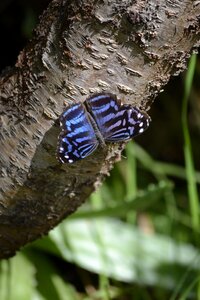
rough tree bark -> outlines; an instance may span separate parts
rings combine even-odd
[[[135,104],[147,109],[172,75],[176,75],[185,69],[188,57],[197,49],[200,39],[200,1],[188,0],[114,0],[110,1],[100,0],[53,0],[41,18],[33,38],[19,56],[15,67],[6,70],[1,76],[1,146],[0,221],[0,259],[12,256],[20,247],[46,233],[63,219],[79,207],[109,172],[114,162],[120,159],[120,153],[123,145],[109,145],[106,152],[99,148],[93,155],[73,165],[61,165],[55,158],[57,139],[60,130],[57,120],[64,107],[76,101],[84,101],[86,96],[94,92],[109,91],[122,98],[125,102]]]

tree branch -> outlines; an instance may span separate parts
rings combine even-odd
[[[0,199],[0,258],[12,256],[20,247],[46,233],[68,215],[77,209],[108,174],[114,162],[120,159],[120,155],[123,145],[109,145],[106,152],[99,148],[93,155],[73,165],[62,165],[55,158],[57,139],[60,131],[57,120],[66,105],[79,101],[84,101],[87,96],[94,92],[109,91],[122,98],[125,102],[135,104],[148,109],[156,96],[168,81],[171,75],[176,75],[185,69],[188,57],[198,47],[200,39],[200,2],[191,0],[146,1],[142,0],[108,1],[98,0],[53,0],[43,15],[31,41],[20,54],[15,67],[4,72],[1,77],[1,176]]]

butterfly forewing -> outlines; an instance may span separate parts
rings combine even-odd
[[[128,140],[143,132],[149,125],[149,121],[150,119],[148,115],[137,108],[130,105],[123,104],[119,101],[111,94],[100,94],[90,98],[86,100],[88,107],[92,114],[105,141],[110,142],[118,142]]]
[[[118,115],[120,105],[122,105],[118,101],[113,95],[109,94],[98,94],[86,100],[86,104],[95,120],[100,131],[105,141],[107,137],[110,136],[113,127],[112,126],[117,118],[121,116]]]
[[[120,141],[127,140],[131,139],[145,131],[149,125],[150,121],[150,117],[144,112],[137,108],[130,105],[124,105],[119,108],[118,114],[117,112],[116,116],[115,121],[111,120],[110,121],[107,125],[111,128],[111,135],[106,138],[107,141],[114,142]]]
[[[88,117],[88,114],[85,109],[83,105],[79,103],[72,106],[64,111],[60,118],[60,122],[62,130],[59,137],[58,148],[58,157],[61,162],[66,163],[72,163],[85,157],[89,155],[96,149],[98,145],[98,141],[93,128]]]

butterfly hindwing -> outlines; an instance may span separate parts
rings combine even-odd
[[[95,134],[94,130],[88,117],[88,114],[84,107],[80,102],[71,106],[64,111],[60,118],[60,122],[62,130],[59,137],[58,148],[58,156],[59,160],[63,163],[72,163],[85,157],[91,154],[98,146],[98,141]]]

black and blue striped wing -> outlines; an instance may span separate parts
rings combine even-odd
[[[86,111],[84,107],[81,103],[73,105],[65,110],[62,114],[60,118],[60,123],[62,130],[59,137],[57,153],[58,159],[63,163],[72,163],[76,161],[84,158],[91,154],[98,146],[98,142],[93,128],[88,117],[88,113]]]
[[[98,94],[86,100],[86,104],[88,108],[96,122],[99,130],[105,141],[112,142],[118,142],[128,140],[142,133],[149,125],[150,121],[150,117],[144,112],[140,110],[136,107],[133,107],[130,105],[123,104],[112,95],[110,94]]]

